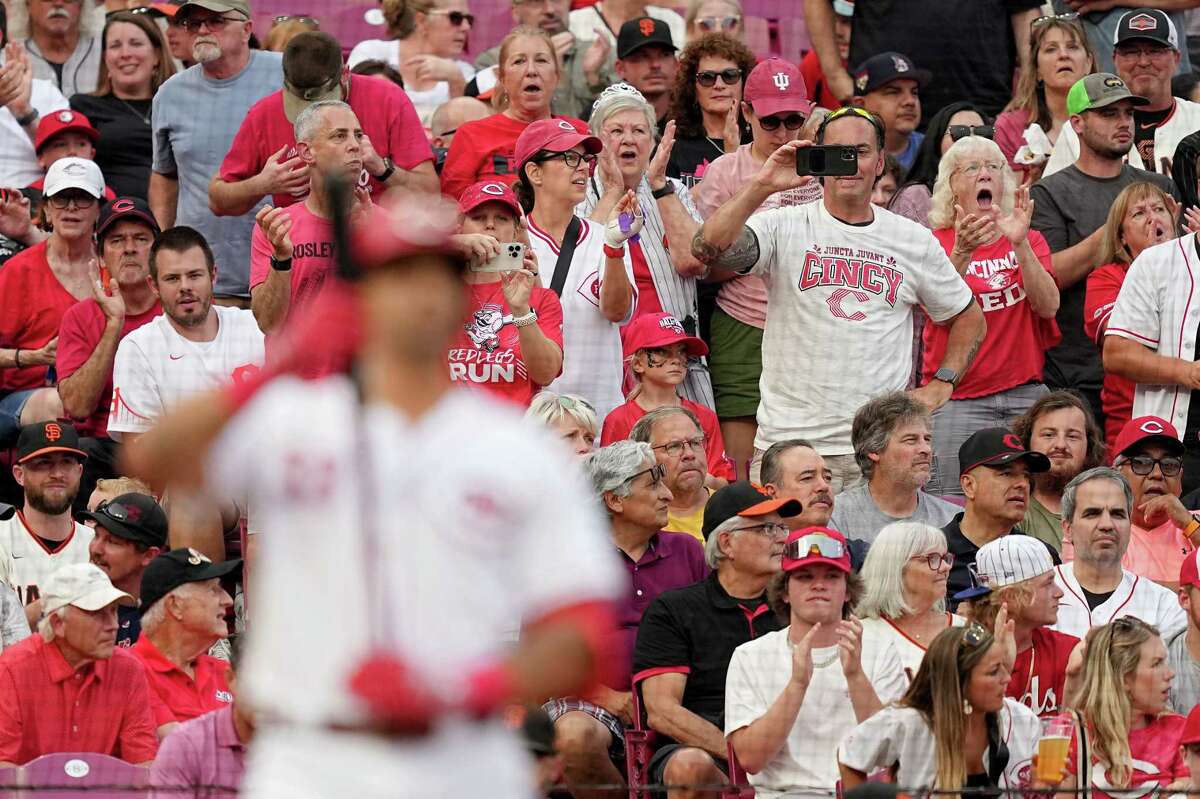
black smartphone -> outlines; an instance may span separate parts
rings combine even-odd
[[[847,145],[816,145],[796,150],[796,171],[799,176],[848,176],[856,174],[858,170],[858,159],[856,147]]]

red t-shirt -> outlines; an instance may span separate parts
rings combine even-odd
[[[441,179],[442,193],[455,199],[469,186],[479,181],[494,178],[511,186],[517,181],[517,166],[514,162],[516,141],[529,123],[514,119],[501,112],[485,118],[468,122],[457,129],[448,152]],[[582,133],[591,135],[585,123],[575,118],[555,116],[556,119],[564,119]]]
[[[63,316],[59,334],[56,363],[57,375],[60,382],[71,376],[87,362],[102,338],[106,323],[104,315],[95,299],[89,298],[70,307]],[[108,364],[106,381],[91,415],[85,418],[72,420],[80,436],[107,437],[107,426],[113,388],[113,363]],[[156,299],[153,306],[142,314],[126,316],[118,341],[161,314],[161,304]]]
[[[1110,263],[1099,267],[1089,274],[1086,285],[1084,320],[1085,333],[1103,350],[1101,327],[1106,326],[1129,268],[1130,264]],[[1125,424],[1131,419],[1135,385],[1134,381],[1106,371],[1101,393],[1102,405],[1104,411],[1106,440],[1114,443]]]
[[[1164,787],[1179,779],[1189,777],[1189,770],[1180,753],[1180,742],[1185,722],[1185,716],[1169,713],[1160,716],[1143,728],[1129,731],[1129,745],[1133,768],[1128,787],[1133,790],[1139,786],[1156,785]],[[1115,796],[1102,790],[1113,787],[1106,769],[1096,762],[1093,755],[1092,786],[1101,790],[1092,790],[1092,796],[1101,799],[1114,799],[1139,795],[1139,793],[1117,792]],[[1073,737],[1067,768],[1068,773],[1074,773],[1077,740]]]
[[[645,314],[657,314],[663,312],[657,293],[649,266],[646,260],[644,251],[640,243],[631,241],[629,247],[632,269],[637,291],[635,312],[632,318],[636,318]]]
[[[498,282],[469,284],[469,304],[462,329],[447,356],[451,379],[457,384],[467,386],[475,385],[526,407],[541,386],[530,380],[521,352],[519,330],[505,319],[512,314],[503,296],[502,285]],[[563,349],[563,312],[559,297],[550,290],[535,285],[530,296],[530,307],[538,314],[537,324],[546,337]]]
[[[1033,630],[1031,647],[1017,654],[1006,695],[1022,703],[1039,715],[1050,713],[1063,704],[1066,671],[1070,655],[1080,640],[1075,637],[1043,627]]]
[[[409,170],[423,162],[432,160],[432,151],[422,125],[406,93],[389,81],[370,76],[351,75],[348,102],[375,151],[382,157],[390,157],[397,168]],[[293,123],[288,121],[283,108],[283,95],[281,90],[262,98],[251,107],[239,129],[219,170],[220,178],[227,182],[243,181],[259,174],[270,157],[286,145],[285,161],[297,155]],[[272,202],[277,208],[301,201],[309,192],[305,186],[295,194],[273,195]],[[363,169],[358,183],[378,198],[384,187]]]
[[[1044,351],[1059,342],[1061,335],[1054,319],[1043,319],[1035,315],[1027,301],[1020,266],[1011,244],[1002,237],[994,243],[977,248],[963,277],[985,314],[987,330],[978,354],[952,395],[953,400],[989,396],[1029,382],[1043,380]],[[924,329],[923,383],[927,383],[939,367],[945,354],[949,333],[949,326],[927,323]],[[1034,253],[1045,269],[1053,276],[1049,246],[1041,234],[1031,230],[1028,239]],[[953,227],[932,231],[948,254],[952,250],[955,236]]]
[[[839,108],[841,104],[829,89],[822,70],[815,50],[810,50],[801,60],[798,67],[805,84],[809,97],[815,100],[818,106],[831,110]]]
[[[65,312],[78,301],[59,281],[52,271],[46,256],[47,242],[44,241],[12,257],[0,271],[0,348],[38,349],[57,336]],[[46,384],[48,366],[0,369],[0,394],[41,387]]]
[[[716,414],[710,408],[680,397],[681,406],[696,414],[706,439],[707,458],[709,474],[732,481],[734,477],[732,466],[725,454],[723,439]],[[647,411],[637,404],[636,400],[630,400],[611,411],[604,419],[600,446],[606,446],[614,442],[627,439],[634,425]]]

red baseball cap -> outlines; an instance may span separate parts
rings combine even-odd
[[[1188,714],[1182,732],[1180,740],[1180,745],[1187,745],[1195,743],[1200,743],[1200,705],[1196,705]]]
[[[524,165],[540,151],[565,152],[582,143],[586,152],[596,155],[604,148],[600,139],[578,129],[569,120],[552,118],[535,122],[526,127],[517,140],[514,154],[518,175]]]
[[[35,151],[40,153],[43,146],[53,137],[65,131],[78,131],[88,136],[94,144],[100,135],[85,115],[76,111],[64,109],[50,114],[42,118],[38,126],[35,137]]]
[[[776,57],[771,57],[755,65],[747,78],[743,94],[744,100],[749,103],[758,117],[769,116],[782,112],[796,112],[806,115],[810,113],[815,105],[809,98],[806,86],[798,67],[783,59]]]
[[[1157,416],[1142,416],[1128,421],[1117,437],[1113,448],[1114,456],[1122,455],[1136,445],[1149,439],[1157,439],[1177,455],[1182,455],[1185,449],[1176,429],[1169,421]]]
[[[510,208],[518,218],[522,215],[522,209],[512,189],[503,182],[491,180],[478,182],[465,189],[458,199],[458,209],[463,215],[488,202],[499,202]]]
[[[1179,583],[1180,587],[1191,586],[1195,586],[1200,587],[1200,570],[1197,563],[1197,551],[1193,549],[1184,559],[1181,564]]]
[[[355,226],[351,235],[354,257],[362,268],[371,269],[405,257],[424,254],[444,255],[462,263],[462,255],[451,243],[451,238],[457,227],[457,213],[450,201],[415,193],[392,192],[385,203],[375,206],[366,221]]]
[[[623,348],[625,357],[629,357],[639,350],[663,347],[682,342],[686,344],[688,356],[701,357],[708,354],[708,347],[701,339],[687,334],[682,325],[673,315],[665,313],[654,313],[641,315],[628,325],[623,334]]]
[[[781,564],[783,572],[791,572],[806,566],[816,564],[828,564],[847,573],[851,573],[851,558],[845,537],[840,532],[827,528],[814,526],[793,531],[786,541]]]

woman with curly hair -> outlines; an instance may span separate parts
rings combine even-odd
[[[671,107],[667,118],[676,121],[676,140],[667,168],[667,175],[681,180],[687,185],[693,185],[701,179],[706,165],[725,153],[734,152],[748,135],[748,129],[739,112],[745,80],[756,63],[755,55],[742,43],[729,35],[718,33],[705,36],[689,44],[681,53]]]

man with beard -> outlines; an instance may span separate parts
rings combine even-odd
[[[1050,545],[1061,553],[1063,546],[1061,507],[1063,489],[1076,475],[1101,463],[1104,452],[1103,437],[1090,409],[1077,393],[1069,391],[1054,391],[1043,396],[1013,423],[1013,430],[1026,448],[1046,455],[1050,461],[1050,470],[1034,476],[1034,485],[1027,512],[1017,529]]]
[[[208,186],[252,105],[282,87],[282,54],[249,48],[252,27],[248,0],[194,0],[181,5],[175,16],[193,35],[192,51],[199,64],[173,76],[156,93],[153,112],[154,155],[149,187],[149,203],[161,227],[184,225],[197,229],[212,245],[222,272],[214,290],[221,300],[247,307],[251,233],[255,222],[251,214],[234,217],[216,217],[209,206]]]
[[[83,3],[69,0],[26,0],[28,16],[28,37],[23,41],[33,70],[33,77],[53,82],[66,97],[95,90],[103,48],[95,30],[87,30],[92,22],[82,13]],[[15,3],[9,2],[12,29],[17,30],[23,20]]]
[[[704,446],[694,447],[695,441],[704,439],[704,433],[696,415],[688,408],[667,406],[649,411],[634,424],[629,436],[631,441],[648,443],[654,452],[657,462],[665,467],[664,481],[672,496],[668,506],[668,517],[663,530],[688,534],[702,542],[702,528],[704,508],[712,492],[706,486],[708,472]]]
[[[677,46],[672,40],[669,27],[664,23],[648,17],[641,17],[624,23],[621,28],[617,40],[617,58],[615,69],[619,79],[639,90],[654,109],[660,127],[665,126],[667,113],[671,102],[678,65],[676,54]],[[603,36],[594,41],[599,42]]]
[[[58,567],[68,564],[87,564],[94,531],[72,518],[71,507],[79,489],[83,465],[86,455],[80,447],[77,433],[71,425],[57,422],[44,422],[23,427],[17,442],[16,461],[12,468],[13,477],[23,490],[24,503],[22,507],[0,522],[0,581],[15,589],[25,609],[26,618],[32,628],[41,617],[40,587]]]

